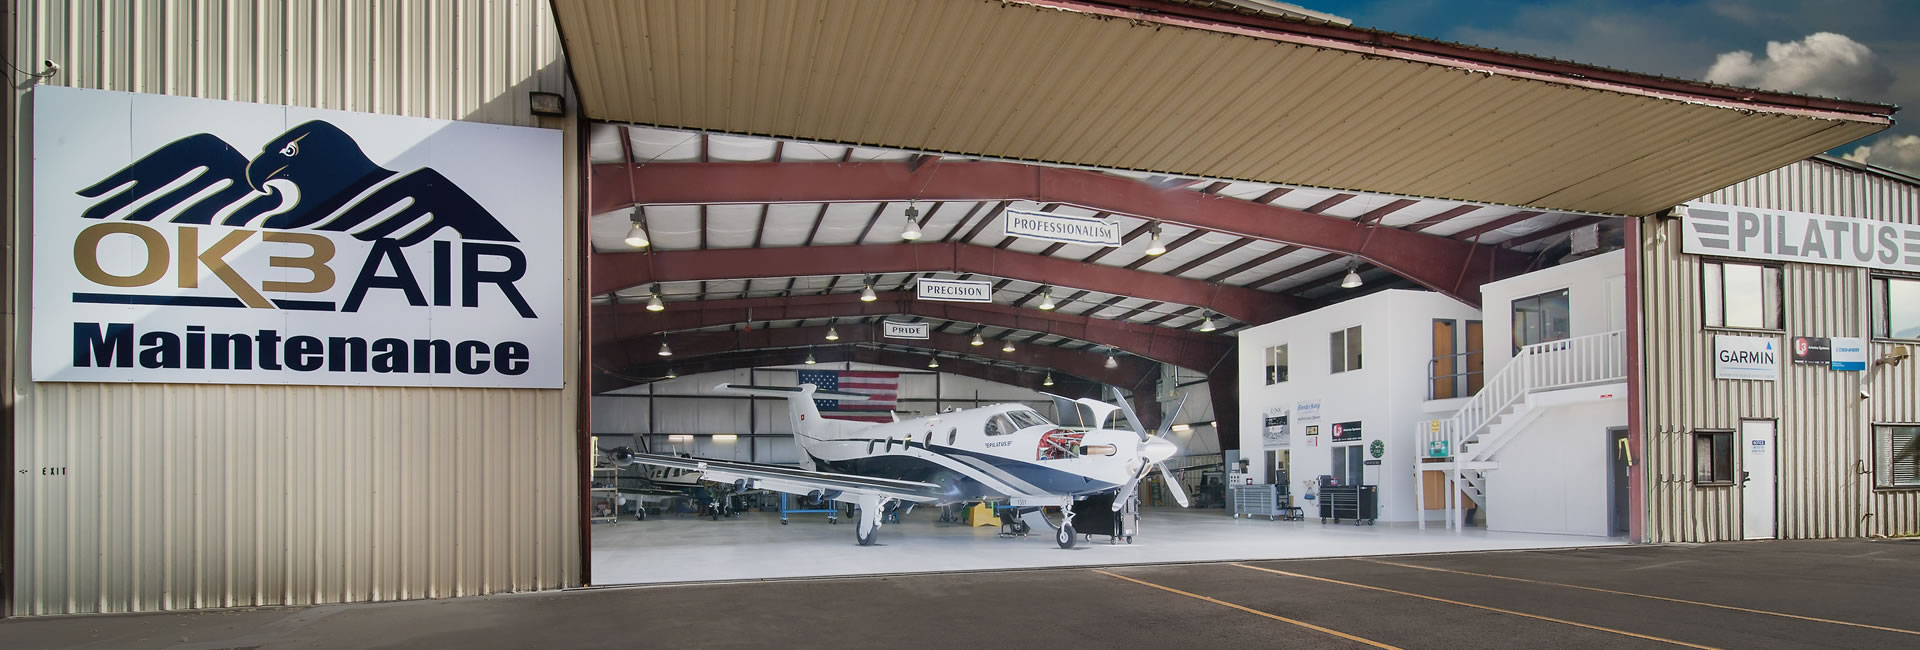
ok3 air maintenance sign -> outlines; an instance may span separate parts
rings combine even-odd
[[[34,249],[32,375],[36,381],[131,382],[556,388],[563,385],[561,138],[559,131],[151,95],[45,87],[34,89]]]

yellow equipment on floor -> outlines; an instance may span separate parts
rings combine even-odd
[[[970,526],[1000,526],[1000,521],[993,509],[984,503],[978,503],[968,509],[968,521]]]

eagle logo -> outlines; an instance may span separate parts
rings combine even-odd
[[[443,229],[450,229],[463,239],[510,242],[518,241],[500,221],[444,175],[426,166],[404,174],[375,165],[352,137],[328,121],[308,121],[267,142],[251,160],[218,136],[202,133],[173,141],[77,193],[84,197],[101,199],[81,215],[88,219],[104,219],[145,200],[124,219],[147,222],[179,209],[169,221],[176,224],[234,226],[286,230],[306,228],[346,233],[365,241],[395,239],[403,248],[426,241]]]

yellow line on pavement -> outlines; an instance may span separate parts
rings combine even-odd
[[[1598,631],[1704,650],[1719,650],[1711,646],[1706,646],[1599,626],[1539,615],[1497,608],[1420,594],[1320,577],[1289,572],[1235,563],[1234,566],[1286,576],[1324,582],[1418,598],[1512,615],[1564,624]]]
[[[1456,570],[1388,561],[1370,559],[1365,561],[1387,565],[1527,583],[1553,586],[1693,605],[1794,619],[1863,628],[1920,636],[1920,631],[1888,627],[1740,607],[1675,598],[1643,594],[1592,587]]]
[[[1391,650],[1401,650],[1396,647],[1316,625],[1204,596],[1097,569],[1094,572],[1181,595],[1225,606],[1249,613],[1284,622],[1379,648]]]

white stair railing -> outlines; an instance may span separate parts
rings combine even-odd
[[[1454,433],[1451,448],[1458,458],[1460,443],[1472,441],[1503,414],[1531,393],[1622,380],[1625,376],[1625,332],[1617,330],[1608,332],[1526,346],[1451,418],[1450,428]]]
[[[1499,445],[1477,444],[1488,428],[1534,392],[1622,381],[1626,375],[1626,349],[1624,331],[1616,330],[1602,333],[1526,346],[1453,416],[1445,419],[1421,423],[1422,429],[1416,432],[1419,453],[1425,455],[1433,444],[1443,444],[1454,466],[1447,470],[1447,509],[1450,527],[1458,520],[1457,496],[1465,483],[1478,481],[1483,474],[1483,469],[1465,467],[1462,463],[1488,461]],[[1473,498],[1484,499],[1484,494],[1475,488]],[[1427,471],[1416,460],[1416,472]]]

